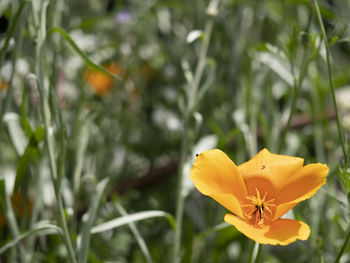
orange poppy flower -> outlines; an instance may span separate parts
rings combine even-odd
[[[8,83],[6,82],[1,79],[0,80],[0,93],[2,89],[3,90],[6,92],[8,91]]]
[[[29,198],[25,196],[24,196],[20,193],[16,193],[15,195],[11,196],[11,202],[15,215],[20,219],[24,217],[26,217],[27,218],[31,216],[33,207],[33,201]],[[7,220],[4,214],[0,213],[0,227],[1,225],[3,227],[7,225]]]
[[[112,90],[114,83],[114,78],[102,72],[97,71],[92,69],[87,69],[84,75],[84,77],[91,86],[96,93],[101,96],[106,94],[110,92]],[[106,70],[116,75],[121,75],[121,68],[116,64],[115,63],[111,63],[103,66]]]
[[[327,165],[317,163],[304,166],[302,158],[273,154],[266,149],[261,150],[255,157],[237,167],[226,154],[216,149],[201,153],[196,159],[191,171],[190,177],[199,191],[203,194],[211,197],[234,214],[226,214],[224,220],[235,227],[249,238],[261,244],[282,245],[287,245],[299,239],[304,241],[309,237],[310,229],[306,223],[291,219],[280,219],[284,214],[300,202],[313,196],[321,186],[326,183],[326,177],[329,170]]]

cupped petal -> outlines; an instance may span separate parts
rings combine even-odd
[[[299,221],[291,219],[280,219],[275,221],[268,225],[265,225],[261,227],[256,227],[250,224],[246,221],[238,217],[231,214],[226,214],[224,220],[228,223],[233,225],[239,231],[249,238],[257,242],[262,244],[279,245],[287,245],[297,240],[307,240],[310,234],[310,228],[306,223]]]
[[[326,165],[318,163],[316,164],[310,164],[305,166],[297,171],[292,175],[285,180],[276,191],[275,198],[275,204],[278,206],[276,207],[275,220],[281,216],[298,203],[313,196],[317,192],[320,187],[326,183],[326,177],[328,173],[329,169]]]
[[[242,217],[240,218],[245,218],[240,203],[234,195],[230,194],[210,194],[212,195],[208,195],[227,209],[238,216]]]
[[[286,202],[288,203],[283,203],[276,206],[273,220],[277,220],[278,219],[290,210],[300,202]]]
[[[267,149],[263,149],[255,156],[250,160],[238,166],[238,169],[246,182],[255,177],[260,177],[270,181],[270,186],[274,189],[278,188],[280,184],[282,184],[284,180],[294,173],[294,172],[303,167],[304,160],[302,158],[283,155],[270,153]]]
[[[205,151],[199,155],[197,157],[191,170],[190,176],[196,187],[202,194],[210,196],[231,211],[241,216],[241,213],[231,209],[239,205],[239,201],[245,200],[247,193],[243,179],[236,166],[227,155],[220,150],[216,149],[214,150]],[[232,205],[228,205],[231,200],[235,200]]]

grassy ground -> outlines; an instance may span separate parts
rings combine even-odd
[[[279,0],[165,1],[161,0],[99,1],[1,0],[0,8],[0,262],[172,262],[249,262],[254,260],[254,242],[223,221],[226,210],[211,199],[200,194],[189,179],[189,172],[196,154],[208,149],[221,148],[237,164],[247,161],[264,147],[272,152],[302,157],[306,163],[324,162],[331,168],[326,183],[314,197],[297,205],[289,215],[305,222],[311,227],[311,235],[307,241],[298,241],[288,246],[263,246],[261,262],[350,262],[350,247],[346,245],[349,229],[350,154],[348,145],[350,130],[350,49],[349,40],[350,2],[342,0]]]

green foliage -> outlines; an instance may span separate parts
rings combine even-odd
[[[248,262],[253,243],[233,227],[223,222],[225,209],[196,191],[188,175],[196,154],[215,147],[224,150],[236,164],[243,163],[265,146],[273,152],[303,157],[306,163],[316,162],[327,163],[331,172],[324,187],[311,199],[295,207],[291,216],[310,224],[312,236],[305,242],[298,241],[286,247],[265,246],[262,253],[265,262],[333,262],[338,257],[339,262],[346,262],[350,256],[350,248],[345,242],[349,237],[350,172],[344,151],[350,138],[349,97],[350,70],[349,25],[350,4],[344,0],[318,1],[320,13],[316,13],[316,2],[307,0],[272,0],[170,1],[158,0],[106,1],[84,0],[67,1],[35,0],[30,1],[3,0],[0,6],[0,262],[168,262],[173,258],[179,262]],[[334,105],[339,111],[338,126],[334,119]],[[334,83],[335,99],[329,83]],[[329,82],[330,72],[334,78]]]
[[[347,194],[347,196],[349,196],[350,190],[350,168],[349,170],[347,163],[344,167],[340,166],[337,167],[336,172],[336,173],[340,180],[342,184],[345,194]],[[350,204],[349,200],[348,198],[348,203]]]

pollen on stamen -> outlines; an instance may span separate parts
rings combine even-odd
[[[256,226],[260,226],[264,224],[265,220],[270,220],[273,215],[271,208],[277,206],[273,203],[275,199],[271,199],[267,200],[267,193],[266,191],[262,198],[259,191],[256,187],[256,196],[252,195],[246,197],[246,199],[250,202],[247,204],[242,205],[247,208],[245,211],[245,215],[248,220],[253,220],[253,221]]]

